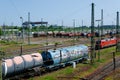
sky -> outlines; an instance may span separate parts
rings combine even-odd
[[[103,9],[104,13],[104,25],[107,25],[116,24],[116,12],[119,11],[120,11],[120,0],[0,0],[0,25],[6,24],[7,25],[21,26],[21,21],[20,17],[23,17],[23,21],[27,21],[28,19],[28,12],[30,12],[30,21],[41,21],[41,17],[43,20],[43,21],[47,21],[49,25],[55,25],[53,24],[62,25],[62,20],[64,26],[73,26],[73,20],[75,20],[75,25],[77,26],[81,26],[83,20],[83,25],[90,26],[91,24],[91,3],[94,3],[95,5],[95,20],[100,19],[101,17],[101,9]],[[95,26],[96,25],[99,23],[95,22]]]

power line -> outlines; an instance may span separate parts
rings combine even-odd
[[[14,8],[16,13],[17,13],[17,16],[20,17],[20,12],[14,3],[13,0],[9,0],[9,1]]]

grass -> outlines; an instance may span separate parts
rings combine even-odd
[[[91,74],[92,73],[106,64],[111,61],[112,61],[112,52],[115,51],[115,47],[110,47],[112,48],[108,48],[101,50],[101,58],[99,62],[97,58],[94,60],[94,64],[93,65],[89,64],[81,64],[83,63],[77,64],[77,68],[75,69],[72,68],[72,66],[67,67],[63,69],[60,69],[56,71],[52,72],[42,76],[38,76],[33,78],[35,80],[59,80],[58,76],[59,77],[69,77],[73,76],[74,77],[70,80],[78,80],[80,78],[84,78]],[[120,56],[120,53],[116,53],[117,56]],[[60,80],[69,80],[64,78],[62,79]]]
[[[6,56],[6,57],[13,56],[15,55],[11,52],[16,51],[20,51],[21,49],[21,44],[19,43],[15,44],[17,43],[11,43],[9,44],[6,45],[6,44],[0,46],[0,51],[1,51],[5,52]],[[23,50],[35,48],[41,47],[43,45],[33,44],[29,44],[31,45],[26,44],[22,44]],[[17,54],[16,53],[16,55],[17,55]]]
[[[36,77],[36,78],[34,78],[34,80],[56,80],[58,76],[58,77],[63,75],[71,74],[73,71],[72,67],[66,67],[67,68],[61,69],[61,70],[58,70],[51,73],[49,73],[41,77]],[[53,74],[54,73],[54,74]]]
[[[33,78],[28,79],[31,80],[58,80],[58,77],[73,77],[71,76],[75,77],[71,79],[74,80],[78,80],[78,78],[84,78],[89,75],[93,72],[97,70],[99,68],[100,68],[109,62],[112,61],[112,52],[115,51],[115,47],[110,47],[112,48],[107,48],[100,51],[101,52],[100,55],[100,61],[98,61],[97,57],[96,57],[95,61],[94,59],[94,63],[93,65],[89,64],[81,64],[83,63],[77,64],[77,68],[75,69],[71,68],[73,67],[71,66],[61,69],[58,70],[50,73],[48,73],[42,76],[38,76]],[[4,42],[0,42],[1,49],[4,51],[7,51],[14,50],[12,51],[16,50],[20,50],[20,45],[19,43],[11,42],[7,42],[9,43],[2,41]],[[34,48],[37,47],[35,48],[42,46],[42,45],[33,44],[31,45],[23,45],[23,48],[26,49]],[[116,56],[120,56],[120,53],[116,53]],[[67,41],[66,41],[66,43],[68,42],[70,45],[70,41]],[[108,79],[112,77],[109,77],[105,80],[110,80]],[[97,52],[96,51],[96,56],[97,56],[98,56]],[[12,55],[10,54],[9,54],[10,56]],[[88,63],[90,63],[89,60]],[[87,45],[89,45],[88,43]],[[7,55],[8,57],[8,54]]]

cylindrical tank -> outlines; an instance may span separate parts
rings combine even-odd
[[[62,63],[66,62],[70,60],[70,55],[69,50],[68,50],[64,48],[60,49],[61,51],[61,61]],[[70,46],[69,49],[71,48]]]
[[[2,73],[4,76],[5,77],[8,73],[9,71],[9,75],[10,74],[14,72],[14,64],[12,59],[9,59],[5,60],[2,64]]]
[[[62,56],[62,62],[66,61],[65,60],[66,58],[67,61],[71,61],[76,59],[83,58],[85,54],[87,57],[88,53],[88,47],[84,45],[75,45],[77,46],[72,46],[63,48],[62,51],[63,55]]]
[[[52,64],[59,64],[60,62],[60,51],[58,50],[52,50],[50,51],[49,51],[53,60],[54,63]]]
[[[9,76],[14,74],[13,73],[15,74],[23,71],[27,69],[33,68],[39,66],[43,65],[43,59],[40,53],[34,53],[32,54],[25,55],[19,56],[17,56],[13,58],[4,60],[2,63],[2,73],[3,77]]]
[[[30,68],[34,66],[34,61],[32,56],[30,55],[22,55],[21,57],[23,58],[24,62],[24,68],[26,69]]]
[[[79,45],[75,46],[71,46],[62,48],[59,48],[55,50],[48,50],[47,52],[43,51],[45,52],[42,52],[42,56],[44,61],[44,63],[46,66],[51,65],[55,65],[60,63],[64,63],[74,60],[81,58],[87,57],[88,55],[88,47],[84,45]]]
[[[44,62],[45,67],[46,66],[50,65],[59,64],[60,62],[60,54],[59,50],[50,50],[46,51],[43,51],[41,54],[43,58]]]
[[[37,66],[39,66],[43,64],[43,60],[42,57],[40,53],[34,53],[30,55],[33,57],[34,63],[34,67]]]
[[[18,57],[15,57],[12,59],[14,64],[14,71],[16,72],[20,71],[24,69],[24,62],[21,56],[16,56]]]

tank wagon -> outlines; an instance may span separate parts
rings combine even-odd
[[[49,69],[57,67],[64,66],[68,64],[70,64],[74,61],[78,61],[83,59],[87,59],[88,57],[88,47],[84,45],[75,45],[77,46],[72,46],[61,48],[56,49],[58,50],[49,50],[46,52],[47,51],[43,51],[41,54],[43,58],[44,63],[44,67],[45,65],[47,69]]]
[[[24,55],[14,57],[9,59],[5,59],[2,63],[2,73],[3,77],[11,76],[16,75],[19,73],[23,73],[21,72],[26,71],[33,68],[37,67],[41,67],[47,69],[45,70],[50,70],[51,68],[51,70],[57,67],[57,68],[61,67],[65,67],[68,64],[74,63],[72,62],[74,61],[78,62],[83,59],[88,59],[88,47],[82,44],[80,45],[71,46],[67,47],[59,48],[55,50],[53,48],[53,50],[51,49],[47,51],[43,51],[42,53],[36,53]]]
[[[34,53],[32,54],[25,55],[19,56],[17,56],[13,58],[4,60],[2,63],[2,73],[3,77],[6,77],[15,75],[23,72],[24,71],[34,67],[41,66],[43,64],[43,60],[41,55],[38,53]]]

